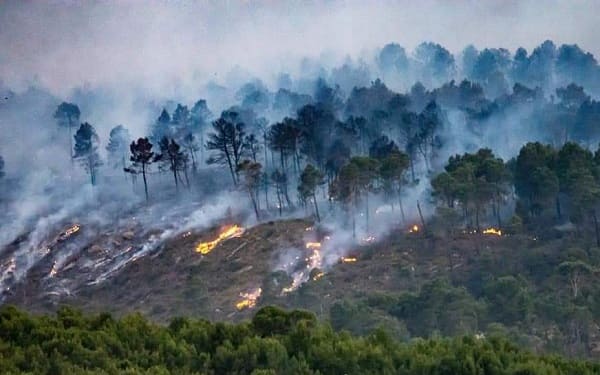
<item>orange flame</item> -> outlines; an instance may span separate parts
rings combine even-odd
[[[211,250],[215,248],[219,243],[228,239],[239,237],[244,233],[244,228],[237,225],[232,225],[226,227],[218,236],[215,240],[212,241],[199,243],[196,248],[196,252],[198,252],[204,255],[208,254]]]
[[[256,303],[259,297],[261,296],[262,292],[262,288],[259,287],[252,292],[248,293],[240,293],[240,297],[244,298],[243,299],[236,303],[236,309],[240,311],[248,308],[252,308],[256,306]]]
[[[59,240],[62,241],[63,241],[67,239],[74,234],[80,230],[81,226],[78,224],[74,224],[74,225],[67,229],[59,235]]]
[[[419,232],[420,229],[418,225],[414,224],[416,225],[414,225],[409,229],[409,233],[415,233]]]
[[[341,257],[341,261],[344,263],[352,263],[357,262],[357,258],[353,257]]]
[[[491,228],[490,228],[483,230],[483,234],[493,235],[502,236],[502,231],[499,229]]]
[[[317,250],[321,248],[321,243],[319,242],[307,242],[305,246],[307,249],[311,249],[313,250],[317,249]]]

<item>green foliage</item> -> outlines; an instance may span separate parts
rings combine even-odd
[[[313,314],[300,311],[287,312],[273,307],[268,307],[258,311],[252,322],[233,325],[181,318],[175,319],[167,327],[151,323],[140,315],[131,315],[117,320],[106,314],[87,316],[69,308],[61,308],[55,317],[29,315],[13,307],[5,306],[0,311],[0,368],[4,374],[30,373],[59,374],[250,374],[258,375],[275,374],[495,374],[592,374],[600,372],[600,365],[581,361],[566,360],[559,357],[536,356],[515,347],[504,339],[496,337],[489,339],[468,337],[452,339],[417,340],[407,344],[401,344],[391,339],[383,328],[365,337],[355,337],[343,332],[337,334],[327,326],[317,323]],[[435,284],[433,290],[442,284]]]

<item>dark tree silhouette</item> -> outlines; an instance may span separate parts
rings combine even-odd
[[[57,107],[53,117],[57,120],[59,126],[67,128],[69,143],[69,157],[73,160],[73,154],[72,131],[73,127],[76,127],[79,122],[80,116],[80,112],[79,108],[76,104],[64,102]]]
[[[159,144],[161,153],[156,156],[155,160],[161,163],[162,168],[168,169],[172,172],[177,190],[179,186],[178,183],[179,172],[184,171],[187,163],[187,158],[184,152],[182,152],[179,144],[174,140],[163,137]]]
[[[235,186],[238,182],[238,172],[237,167],[246,153],[246,145],[244,141],[245,135],[245,124],[239,121],[239,115],[235,112],[229,112],[226,114],[224,113],[217,121],[213,122],[213,132],[209,134],[209,139],[206,145],[207,150],[215,152],[207,161],[208,164],[218,164],[227,165],[230,171]]]
[[[237,168],[242,174],[243,178],[242,185],[249,195],[255,212],[256,218],[258,221],[260,218],[259,195],[262,173],[261,171],[262,167],[260,163],[254,162],[250,160],[244,160],[239,164]]]
[[[132,163],[131,167],[125,168],[125,172],[137,174],[141,173],[143,178],[146,201],[149,199],[147,181],[147,174],[149,166],[155,161],[155,154],[152,150],[153,144],[146,138],[139,138],[138,140],[131,143],[130,148],[131,155],[130,160]]]
[[[197,140],[195,134],[189,133],[184,136],[180,145],[184,148],[191,159],[192,165],[192,170],[194,173],[197,169],[197,157],[196,153],[201,149],[200,145]]]
[[[96,184],[97,169],[103,164],[99,156],[98,151],[99,138],[94,129],[89,123],[83,123],[74,136],[75,143],[74,148],[73,158],[80,162],[90,176],[92,185]]]
[[[302,199],[305,200],[310,198],[313,202],[316,217],[318,222],[320,222],[320,216],[317,202],[316,197],[316,191],[317,187],[325,183],[323,173],[318,170],[314,167],[312,165],[308,164],[302,172],[300,176],[300,183],[298,187],[298,191]]]
[[[162,112],[156,121],[153,125],[151,131],[151,138],[153,142],[158,143],[165,136],[170,138],[174,136],[174,132],[171,125],[171,117],[166,109],[163,108]]]

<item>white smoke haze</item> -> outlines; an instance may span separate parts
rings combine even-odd
[[[347,56],[359,59],[392,40],[411,50],[423,41],[436,41],[456,54],[469,43],[479,47],[493,46],[515,49],[520,45],[530,49],[549,38],[559,44],[576,42],[583,48],[597,55],[600,51],[595,34],[597,2],[593,1],[488,1],[381,1],[371,2],[354,1],[336,2],[323,1],[293,2],[249,1],[198,2],[134,1],[84,3],[61,1],[35,2],[5,1],[0,6],[0,45],[4,46],[0,59],[0,77],[9,87],[26,87],[34,82],[63,97],[73,88],[86,84],[95,87],[109,87],[118,92],[135,87],[170,98],[198,96],[199,83],[211,81],[226,83],[230,71],[234,68],[272,83],[279,72],[299,70],[298,62],[305,58],[318,59],[325,63],[340,62]]]
[[[264,212],[260,222],[254,217],[246,192],[231,190],[228,173],[221,167],[200,166],[199,185],[174,197],[171,176],[152,169],[149,178],[151,204],[145,205],[140,177],[134,187],[120,169],[103,168],[98,186],[91,188],[85,171],[69,159],[67,129],[58,127],[52,116],[57,105],[64,101],[76,103],[81,110],[81,122],[91,122],[100,136],[100,154],[104,156],[110,129],[122,123],[135,139],[146,135],[163,108],[172,112],[177,102],[191,107],[199,99],[205,99],[214,116],[240,101],[239,88],[249,82],[266,90],[271,103],[279,87],[314,96],[316,78],[339,85],[344,100],[355,86],[367,86],[382,74],[376,62],[377,51],[390,41],[400,43],[411,57],[416,46],[427,40],[439,43],[455,55],[458,72],[452,78],[463,77],[459,60],[462,49],[471,43],[478,47],[533,48],[548,38],[557,44],[574,43],[598,56],[600,49],[596,34],[596,1],[475,1],[453,2],[432,0],[420,1],[318,1],[296,2],[248,1],[199,2],[133,1],[81,3],[62,1],[35,2],[3,1],[0,6],[0,155],[5,159],[7,179],[1,182],[8,196],[0,228],[0,291],[7,285],[9,272],[18,280],[43,259],[52,259],[59,270],[100,235],[131,229],[138,243],[130,248],[102,243],[108,255],[102,255],[90,284],[103,282],[128,264],[159,249],[165,241],[188,232],[201,231],[233,218],[246,228],[279,217],[275,212]],[[360,208],[353,216],[338,208],[329,210],[327,197],[319,199],[327,241],[307,233],[303,241],[322,241],[320,260],[314,267],[326,271],[344,256],[357,252],[372,238],[379,240],[394,230],[420,223],[417,201],[425,218],[433,213],[428,172],[423,162],[416,164],[418,183],[403,190],[403,215],[377,195],[370,197],[370,225]],[[527,140],[546,140],[547,135],[536,125],[532,108],[511,108],[510,113],[495,114],[483,122],[484,129],[472,129],[463,111],[448,110],[443,128],[443,146],[431,168],[438,172],[449,156],[488,147],[505,160],[513,157]],[[302,282],[308,280],[310,269],[299,276],[297,266],[304,261],[308,249],[283,246],[274,268],[284,270]],[[81,224],[81,232],[48,258],[44,245],[71,224]],[[423,73],[411,67],[384,84],[405,93]],[[294,113],[269,107],[260,113],[270,124]],[[307,209],[285,210],[283,219],[307,217]],[[295,198],[295,181],[289,188]],[[428,89],[436,82],[432,77]]]

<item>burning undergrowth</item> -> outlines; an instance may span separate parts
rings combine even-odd
[[[60,304],[67,303],[91,311],[112,311],[120,314],[135,311],[139,311],[158,320],[166,321],[174,316],[187,315],[220,320],[238,320],[248,317],[257,307],[272,304],[288,307],[308,308],[319,313],[337,299],[356,293],[367,293],[371,290],[394,290],[404,282],[408,288],[413,278],[442,271],[449,256],[453,270],[466,270],[469,263],[458,249],[448,255],[446,243],[434,241],[421,230],[410,234],[410,226],[394,229],[389,236],[377,235],[374,242],[360,241],[365,235],[353,239],[351,233],[331,227],[316,226],[305,220],[285,220],[242,227],[243,221],[225,217],[222,221],[205,230],[180,230],[186,225],[167,231],[144,232],[136,225],[90,236],[93,227],[83,224],[78,232],[62,242],[19,283],[6,296],[6,302],[24,306],[35,311],[52,311]],[[482,234],[456,236],[455,248],[482,242],[499,247],[512,237]],[[80,252],[62,259],[49,256],[62,252],[62,247],[93,237]],[[199,244],[213,241],[222,238],[207,254],[195,250]],[[431,246],[444,254],[433,263],[423,257],[434,256]],[[0,265],[5,269],[15,269],[8,257]],[[244,232],[230,230],[236,226]],[[474,248],[464,254],[476,253]]]
[[[211,225],[220,218],[227,217],[232,218],[234,214],[224,201],[217,199],[212,203],[203,205],[198,202],[176,205],[161,205],[143,206],[116,214],[112,219],[96,215],[87,215],[84,220],[74,219],[62,219],[54,223],[54,219],[48,218],[45,226],[38,225],[34,231],[20,236],[0,252],[0,302],[13,294],[15,286],[21,282],[30,283],[33,279],[46,294],[58,296],[76,294],[83,289],[105,282],[131,264],[146,256],[152,256],[160,251],[164,242],[172,238],[203,230]]]

